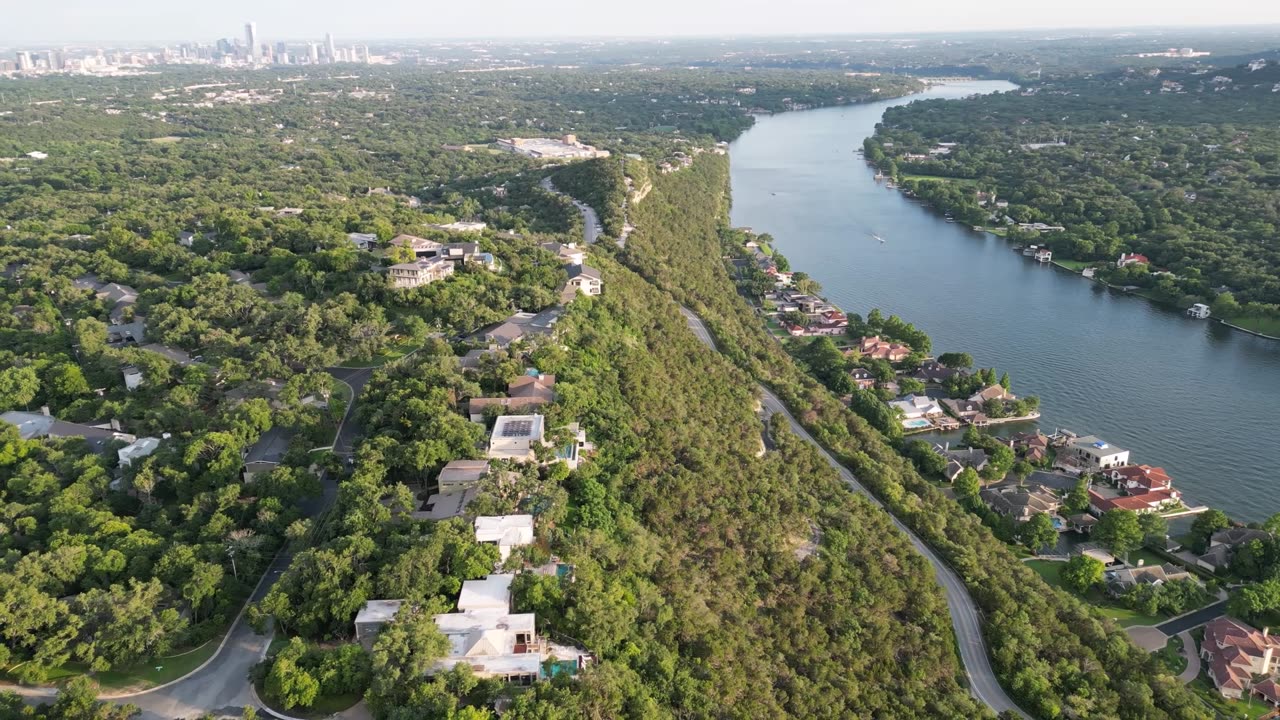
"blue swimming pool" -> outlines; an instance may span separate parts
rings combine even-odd
[[[903,420],[903,427],[907,429],[914,429],[931,427],[932,423],[928,419],[919,418],[921,419]]]

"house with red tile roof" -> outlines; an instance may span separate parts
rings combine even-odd
[[[1202,658],[1207,662],[1208,674],[1223,697],[1239,699],[1253,684],[1253,677],[1259,675],[1271,675],[1277,670],[1276,651],[1280,649],[1280,638],[1269,636],[1269,628],[1261,631],[1232,618],[1219,617],[1206,625],[1200,651]],[[1274,692],[1274,683],[1265,690]]]
[[[889,362],[900,362],[910,355],[911,350],[906,344],[888,342],[883,340],[878,336],[860,338],[858,345],[858,351],[865,357],[885,360]]]
[[[1126,465],[1105,470],[1103,474],[1124,491],[1130,494],[1140,494],[1160,490],[1170,489],[1173,481],[1164,469],[1147,465]]]
[[[1280,707],[1280,687],[1274,679],[1269,679],[1253,686],[1251,693],[1274,707]]]
[[[1090,509],[1095,515],[1100,515],[1111,509],[1126,509],[1141,513],[1158,512],[1166,507],[1180,502],[1180,492],[1172,489],[1165,489],[1142,494],[1113,497],[1106,497],[1095,490],[1089,490]]]
[[[1150,259],[1146,256],[1141,254],[1135,253],[1130,254],[1126,253],[1121,255],[1116,262],[1116,268],[1122,268],[1134,264],[1150,264]]]

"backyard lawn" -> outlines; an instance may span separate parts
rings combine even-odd
[[[965,185],[976,185],[978,180],[970,178],[960,178],[944,176],[925,175],[904,173],[899,176],[903,180],[932,181],[944,182]]]
[[[1054,264],[1074,272],[1078,272],[1092,264],[1091,262],[1065,259],[1057,259],[1052,262]]]
[[[1219,717],[1232,718],[1245,718],[1253,720],[1269,713],[1273,709],[1268,705],[1257,698],[1249,699],[1233,700],[1222,697],[1202,670],[1199,676],[1186,686],[1212,706],[1219,713]]]
[[[1274,337],[1280,337],[1280,318],[1228,318],[1227,322],[1245,329]]]
[[[349,358],[340,365],[344,367],[355,368],[376,367],[381,367],[391,362],[399,359],[421,347],[418,343],[400,343],[391,345],[377,355],[371,358]]]
[[[1099,615],[1115,622],[1122,627],[1137,625],[1152,625],[1164,621],[1164,617],[1147,615],[1121,606],[1109,600],[1099,588],[1093,588],[1084,598],[1095,610]],[[1068,593],[1075,595],[1063,585],[1060,574],[1065,562],[1032,560],[1025,563],[1039,574],[1047,583]]]

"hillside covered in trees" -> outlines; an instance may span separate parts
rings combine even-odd
[[[720,235],[726,222],[728,168],[725,159],[706,155],[688,171],[661,178],[633,219],[638,227],[622,255],[623,261],[699,314],[708,323],[722,351],[738,366],[773,389],[818,440],[840,457],[895,514],[939,552],[963,579],[985,617],[984,629],[995,670],[1015,700],[1036,717],[1207,718],[1199,701],[1148,654],[1132,644],[1121,629],[1102,619],[1079,600],[1049,588],[975,517],[920,476],[907,459],[863,418],[848,410],[835,395],[801,372],[737,292],[720,255]]]

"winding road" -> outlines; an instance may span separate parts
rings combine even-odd
[[[248,678],[250,670],[264,658],[274,633],[257,634],[245,619],[245,610],[249,603],[260,601],[292,562],[293,554],[282,551],[274,557],[212,657],[194,671],[169,683],[140,692],[100,695],[98,699],[120,704],[133,704],[141,710],[139,720],[172,720],[176,718],[192,718],[209,714],[217,718],[240,718],[245,706],[262,707],[252,693]],[[375,369],[332,367],[326,369],[329,374],[350,388],[352,398],[335,434],[333,453],[349,457],[362,430],[353,416],[357,401]],[[337,497],[337,482],[326,473],[321,474],[321,495],[304,500],[299,506],[306,517],[315,519],[332,507]],[[31,704],[50,702],[57,691],[51,688],[5,687],[20,694]]]
[[[1021,718],[1029,718],[1012,700],[1000,685],[992,668],[981,630],[981,623],[975,603],[960,579],[927,545],[888,511],[878,499],[864,488],[850,470],[841,464],[820,444],[807,431],[793,416],[777,396],[764,385],[759,385],[762,404],[769,414],[782,414],[796,434],[816,447],[828,463],[832,465],[850,488],[863,495],[887,513],[895,526],[909,538],[912,544],[931,564],[943,589],[950,613],[961,658],[973,696],[998,713],[1010,712]],[[700,318],[690,310],[682,307],[688,326],[697,338],[713,350],[717,350],[714,340]]]

